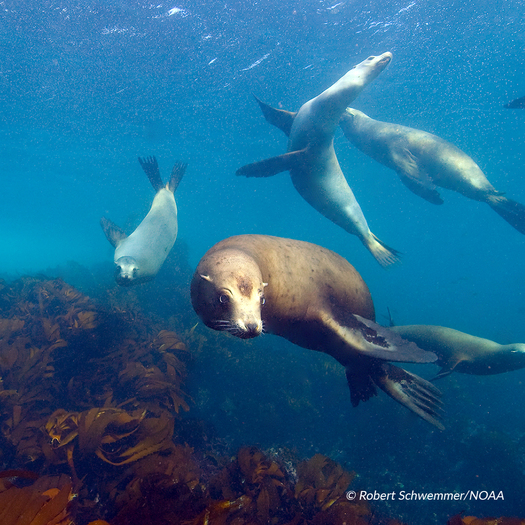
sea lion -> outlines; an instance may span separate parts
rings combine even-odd
[[[150,211],[131,235],[127,236],[123,230],[106,218],[101,218],[101,225],[108,240],[115,248],[114,261],[116,266],[115,277],[118,284],[122,286],[129,286],[148,281],[154,278],[160,269],[175,242],[178,231],[177,209],[174,194],[186,170],[186,164],[178,163],[173,168],[170,180],[166,185],[163,184],[155,157],[138,159],[156,192]]]
[[[504,108],[509,109],[524,109],[525,107],[525,96],[517,99],[513,100],[505,105]]]
[[[346,138],[360,150],[382,164],[396,171],[403,183],[417,195],[434,204],[442,204],[443,201],[435,186],[456,191],[471,199],[486,203],[507,222],[521,233],[525,234],[525,206],[504,196],[493,187],[477,164],[468,155],[452,144],[433,134],[404,126],[379,121],[372,119],[360,111],[349,107],[342,117],[340,124]]]
[[[443,377],[455,371],[466,374],[483,375],[498,374],[520,369],[525,367],[525,344],[518,343],[514,344],[502,345],[490,340],[481,338],[446,327],[425,325],[392,326],[391,329],[397,333],[404,339],[414,342],[418,347],[435,353],[438,357],[436,364],[443,367],[435,379]]]
[[[208,250],[199,263],[191,282],[191,298],[194,309],[206,326],[245,339],[259,336],[263,331],[283,337],[301,347],[326,353],[345,366],[353,407],[377,394],[376,386],[427,421],[441,428],[439,393],[430,383],[385,361],[433,362],[437,357],[404,340],[389,330],[376,324],[374,307],[368,287],[354,267],[343,258],[330,250],[306,242],[263,235],[240,235],[223,240]]]
[[[371,82],[385,69],[392,59],[391,53],[387,52],[377,57],[372,56],[357,65],[323,93],[303,104],[297,113],[275,109],[258,100],[266,120],[278,127],[289,136],[288,149],[286,154],[275,157],[241,167],[235,174],[250,177],[268,177],[284,171],[290,171],[292,183],[303,198],[319,212],[348,232],[357,236],[382,266],[387,266],[398,261],[398,253],[384,244],[371,232],[361,209],[342,172],[334,150],[333,140],[341,116],[349,104],[355,99],[365,86]]]

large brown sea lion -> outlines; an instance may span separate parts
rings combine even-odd
[[[435,353],[439,359],[435,363],[443,368],[436,378],[443,377],[455,371],[461,373],[479,375],[489,375],[502,373],[520,369],[525,367],[525,344],[518,343],[514,344],[502,345],[490,340],[471,335],[446,327],[427,325],[392,326],[391,329],[407,340],[414,342],[418,347]]]
[[[433,353],[424,351],[375,323],[375,312],[369,289],[357,271],[344,258],[329,250],[307,242],[262,235],[241,235],[223,240],[208,250],[199,263],[191,284],[191,296],[193,307],[206,326],[216,330],[226,331],[240,338],[253,338],[265,331],[285,338],[301,347],[329,354],[345,367],[353,406],[376,395],[376,386],[427,421],[441,428],[439,393],[432,384],[411,373],[385,362],[396,361],[425,363],[435,361],[436,357]]]
[[[139,161],[156,192],[150,211],[133,233],[127,236],[125,232],[114,223],[105,218],[101,218],[101,225],[108,240],[115,248],[114,261],[116,266],[115,271],[115,279],[120,286],[129,286],[151,280],[156,276],[175,242],[178,231],[177,209],[174,194],[185,172],[186,164],[176,164],[173,169],[170,180],[166,185],[162,182],[158,165],[154,156]]]
[[[372,56],[357,65],[334,84],[319,95],[302,105],[298,112],[294,113],[273,108],[259,101],[264,116],[270,123],[280,128],[289,138],[287,153],[282,155],[244,166],[237,170],[237,174],[249,177],[268,177],[284,171],[290,171],[292,183],[303,198],[319,212],[349,233],[357,236],[382,266],[387,266],[398,261],[398,253],[384,244],[371,232],[363,213],[341,169],[334,150],[333,141],[339,121],[347,106],[355,99],[365,86],[371,82],[385,69],[392,59],[392,54],[387,52],[379,56]]]
[[[434,204],[444,203],[435,186],[455,191],[471,199],[486,203],[507,222],[521,233],[525,234],[525,206],[506,197],[495,189],[472,158],[455,146],[435,135],[419,130],[395,124],[382,122],[372,119],[360,111],[349,107],[341,118],[340,125],[347,139],[364,153],[396,172],[404,184],[417,195]]]

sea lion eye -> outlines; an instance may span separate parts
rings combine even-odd
[[[263,305],[264,305],[266,301],[265,298],[266,297],[261,297],[260,300],[260,304]]]
[[[230,300],[229,296],[225,294],[221,294],[219,297],[219,302],[223,304],[228,304]]]

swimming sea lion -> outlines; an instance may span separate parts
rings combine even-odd
[[[455,371],[466,374],[483,375],[489,375],[502,373],[520,369],[525,367],[525,344],[519,343],[515,344],[501,345],[493,341],[474,336],[449,328],[438,326],[420,325],[393,326],[391,329],[407,340],[414,342],[418,347],[435,353],[438,357],[436,363],[443,368],[435,378],[441,378]]]
[[[237,170],[237,174],[249,177],[267,177],[288,170],[295,188],[306,201],[326,217],[350,233],[358,237],[382,266],[386,266],[398,261],[398,253],[384,244],[371,232],[361,209],[341,170],[333,146],[334,135],[345,108],[355,99],[365,86],[371,82],[385,69],[392,59],[392,54],[387,52],[377,57],[370,57],[356,66],[323,93],[303,104],[297,113],[275,109],[259,101],[264,116],[270,123],[277,126],[289,136],[288,153],[259,162],[247,165]]]
[[[437,186],[456,191],[471,199],[486,203],[512,226],[520,232],[525,234],[525,206],[504,196],[493,187],[477,164],[468,155],[452,144],[433,134],[403,126],[374,120],[356,109],[348,108],[341,119],[340,125],[347,139],[363,152],[382,164],[396,171],[403,183],[417,195],[434,204],[444,203],[435,187]]]
[[[504,106],[504,108],[511,109],[524,109],[525,107],[525,96],[514,100],[508,103]]]
[[[178,230],[177,209],[174,194],[186,170],[186,164],[176,164],[173,169],[169,183],[164,185],[161,178],[157,162],[154,157],[143,159],[139,158],[140,163],[154,188],[157,192],[149,212],[133,233],[128,237],[124,231],[106,218],[101,218],[101,224],[107,238],[115,248],[114,261],[116,265],[115,278],[118,284],[122,286],[128,286],[148,281],[154,278],[160,269],[175,242]]]
[[[218,331],[227,331],[238,338],[253,338],[265,331],[285,338],[301,347],[329,354],[345,367],[353,406],[376,395],[376,386],[427,421],[441,428],[439,393],[430,383],[385,361],[434,362],[437,356],[430,352],[425,352],[374,322],[375,316],[374,307],[368,287],[353,266],[334,252],[307,242],[262,235],[241,235],[223,240],[211,248],[200,261],[191,283],[191,296],[193,307],[206,326]]]

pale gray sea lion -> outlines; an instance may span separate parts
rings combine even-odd
[[[525,367],[525,344],[518,343],[514,344],[502,345],[490,340],[471,335],[446,327],[427,325],[392,326],[390,329],[396,332],[404,339],[414,342],[418,347],[432,352],[438,356],[436,364],[443,367],[436,378],[443,377],[455,371],[461,373],[479,375],[489,375],[502,373],[520,369]]]
[[[347,139],[360,150],[382,164],[395,171],[406,186],[417,195],[434,204],[442,204],[443,200],[436,189],[437,186],[458,192],[471,199],[486,203],[512,226],[525,235],[525,206],[506,197],[495,189],[472,158],[452,144],[433,134],[404,126],[379,121],[372,119],[360,111],[349,107],[341,119],[340,125]]]
[[[101,218],[101,224],[105,234],[109,241],[115,248],[114,262],[116,266],[115,277],[118,284],[122,286],[129,286],[145,282],[154,278],[157,274],[174,244],[178,233],[178,226],[177,209],[174,194],[186,170],[186,164],[176,164],[173,169],[170,180],[165,186],[162,181],[157,162],[153,156],[139,161],[156,192],[150,211],[131,235],[127,236],[124,231],[106,218]]]
[[[319,212],[348,232],[357,236],[382,266],[387,266],[398,261],[398,253],[384,244],[371,232],[361,209],[342,172],[333,147],[334,135],[342,115],[351,101],[355,99],[365,86],[371,82],[385,69],[392,59],[392,54],[387,52],[377,57],[372,56],[357,65],[323,93],[303,104],[297,113],[275,109],[259,101],[264,116],[270,123],[278,127],[289,136],[288,153],[241,167],[236,174],[251,177],[267,177],[289,170],[293,184],[302,197]]]
[[[199,263],[191,282],[191,296],[193,307],[206,326],[245,339],[259,336],[263,331],[283,337],[304,348],[323,352],[333,357],[345,367],[353,407],[377,394],[376,386],[427,421],[441,428],[439,392],[433,385],[417,376],[387,362],[392,361],[425,363],[436,361],[436,354],[425,352],[375,322],[374,306],[368,287],[354,267],[334,252],[307,242],[262,235],[241,235],[223,240],[208,250]]]

